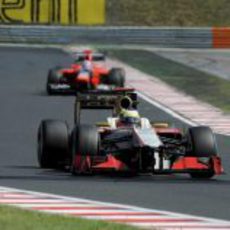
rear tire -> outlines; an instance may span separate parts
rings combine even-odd
[[[61,121],[55,120],[43,120],[40,125],[39,127],[38,134],[38,148],[37,152],[39,165],[42,168],[57,168],[64,164],[67,159],[68,159],[69,155],[69,147],[68,128],[66,123]]]
[[[111,85],[115,85],[117,87],[124,87],[125,83],[125,71],[121,68],[112,68],[109,73],[109,75],[107,80],[107,84]]]
[[[209,163],[211,166],[209,171],[199,172],[194,172],[190,173],[191,177],[194,178],[200,178],[207,179],[213,177],[215,173],[213,168],[212,167],[213,162],[212,161],[212,157],[217,155],[217,146],[214,134],[210,128],[205,126],[198,126],[200,127],[195,127],[189,128],[188,133],[188,137],[190,148],[190,150],[187,155],[192,156],[194,156],[200,158],[205,158],[209,159]]]
[[[71,136],[72,156],[72,164],[71,171],[73,175],[79,174],[79,170],[76,166],[73,161],[76,157],[76,155],[80,155],[82,159],[83,158],[87,156],[94,156],[98,155],[99,151],[99,146],[100,144],[98,131],[96,127],[91,125],[79,125],[81,126],[76,126],[73,131]]]
[[[61,69],[63,68],[58,66],[54,68],[49,70],[47,80],[46,89],[48,94],[51,95],[53,95],[57,92],[53,89],[52,89],[50,85],[53,84],[58,84],[60,80],[60,79],[62,76],[57,72]]]

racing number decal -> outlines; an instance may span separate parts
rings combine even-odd
[[[0,0],[0,22],[7,23],[25,23],[46,24],[77,24],[77,0]]]
[[[4,23],[37,24],[64,24],[68,25],[75,24],[103,24],[105,21],[105,0],[0,0],[0,23]]]

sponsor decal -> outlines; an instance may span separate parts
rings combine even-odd
[[[71,25],[78,24],[87,25],[100,24],[104,24],[105,20],[105,0],[0,0],[0,23],[27,24],[45,24],[47,25],[52,24]]]

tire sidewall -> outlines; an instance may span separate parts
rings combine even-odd
[[[38,131],[38,145],[37,149],[38,161],[41,168],[55,168],[62,163],[64,164],[65,160],[69,159],[69,142],[68,127],[66,123],[61,121],[55,120],[43,120],[40,125]]]
[[[115,85],[117,87],[124,87],[125,83],[125,71],[121,68],[112,68],[109,73],[108,78],[108,84],[111,85]]]
[[[216,156],[217,154],[217,146],[215,137],[212,131],[209,127],[203,126],[197,126],[199,127],[195,127],[189,128],[187,138],[188,136],[189,149],[190,147],[189,155],[199,157],[209,157]]]
[[[92,125],[78,125],[80,126],[75,126],[71,134],[71,144],[72,162],[71,171],[73,175],[79,174],[80,172],[76,165],[75,160],[77,155],[78,155],[82,156],[79,158],[84,159],[88,156],[93,157],[99,154],[99,143],[100,145],[99,135],[96,127]]]

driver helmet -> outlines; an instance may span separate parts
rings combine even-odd
[[[140,122],[140,116],[138,111],[136,110],[132,110],[122,109],[119,116],[121,122],[127,124],[139,124]]]
[[[91,61],[87,60],[85,60],[82,65],[82,69],[86,71],[91,71],[92,69],[92,65]]]

